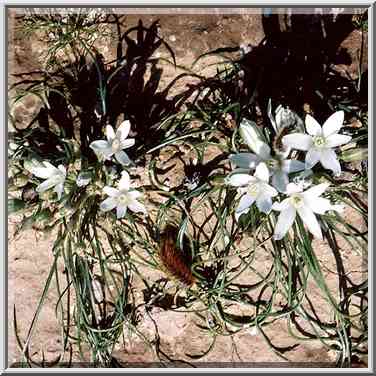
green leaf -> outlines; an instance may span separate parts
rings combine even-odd
[[[19,199],[8,199],[8,214],[11,214],[19,211],[25,208],[25,202]]]
[[[340,159],[346,162],[354,162],[358,161],[367,160],[368,158],[368,149],[366,148],[353,148],[342,152],[340,156]]]

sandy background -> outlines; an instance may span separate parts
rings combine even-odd
[[[14,237],[15,226],[19,218],[12,215],[9,219],[8,239],[9,249],[8,258],[9,326],[8,359],[10,363],[20,361],[20,351],[16,344],[13,323],[13,307],[16,307],[19,334],[25,338],[53,258],[51,252],[54,239],[53,234],[45,235],[34,230],[28,230]],[[127,17],[128,25],[135,25],[140,17],[147,26],[158,17],[162,27],[161,32],[174,49],[178,64],[190,65],[200,53],[224,46],[237,46],[241,44],[257,45],[264,37],[260,15],[247,14],[231,15],[182,15],[176,16],[170,15],[132,15]],[[195,320],[191,315],[166,311],[155,307],[153,317],[159,326],[164,351],[174,358],[181,358],[183,354],[193,354],[202,352],[208,342],[208,337],[195,326]],[[231,337],[219,337],[212,352],[201,360],[207,362],[256,362],[261,366],[280,365],[281,359],[272,352],[259,333],[249,330]],[[25,39],[19,31],[20,23],[12,13],[9,18],[9,85],[16,79],[11,75],[36,69],[43,63],[40,59],[44,46],[38,39]],[[54,310],[57,296],[53,287],[42,310],[40,320],[34,335],[32,355],[40,356],[42,349],[47,359],[54,360],[61,350],[60,333]],[[302,342],[286,356],[292,362],[334,362],[335,352],[327,351],[319,341]],[[152,355],[138,339],[117,346],[114,355],[117,359],[132,362],[154,361]],[[324,274],[332,291],[336,294],[338,281],[333,253],[323,244],[318,241],[315,245],[315,251],[324,269]],[[354,278],[359,282],[366,277],[364,270],[364,259],[344,244],[341,252],[348,271],[353,273]],[[286,321],[280,320],[267,328],[268,335],[280,346],[294,345],[296,341],[286,335]],[[38,104],[34,98],[17,107],[15,114],[20,122],[31,118],[38,108]],[[355,29],[341,45],[354,57],[360,43],[360,33]],[[115,56],[116,44],[102,43],[101,52],[106,58],[111,59]],[[170,66],[165,66],[163,76],[166,83],[176,75],[177,71]],[[270,255],[264,254],[256,261],[261,271],[270,259]],[[364,228],[364,224],[349,211],[349,221],[359,228]],[[152,331],[151,323],[145,318],[141,325],[145,332]],[[312,282],[313,294],[317,295],[317,302],[323,301],[319,292]],[[356,72],[356,65],[337,68],[347,69],[352,73]],[[319,309],[325,314],[325,303]]]

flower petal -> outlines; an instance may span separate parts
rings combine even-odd
[[[301,193],[303,191],[302,187],[294,183],[289,183],[286,188],[286,193],[289,195],[291,195],[295,193]]]
[[[43,179],[47,179],[51,177],[55,172],[48,169],[47,168],[35,167],[30,170],[32,174],[38,177]]]
[[[97,140],[90,143],[90,148],[94,150],[95,151],[100,151],[109,148],[111,148],[111,145],[105,140]]]
[[[265,143],[261,141],[259,141],[254,147],[254,149],[252,149],[261,159],[266,160],[270,158],[271,151],[269,146]]]
[[[271,99],[270,97],[268,102],[267,109],[267,114],[271,122],[275,132],[277,133],[279,129],[279,127],[277,127],[277,124],[275,118],[272,113],[272,110]],[[282,109],[282,105],[279,105],[275,110],[275,114],[277,115]]]
[[[109,196],[112,197],[117,197],[120,193],[118,189],[117,189],[109,186],[105,186],[103,189],[103,192]]]
[[[320,226],[315,215],[311,209],[307,206],[303,205],[297,209],[298,213],[302,220],[305,224],[310,232],[317,238],[322,239],[322,234]]]
[[[234,163],[237,167],[245,169],[251,169],[255,168],[258,163],[260,162],[260,158],[256,155],[251,153],[237,153],[239,154],[234,154],[229,156],[230,161]]]
[[[62,195],[64,191],[64,183],[59,183],[59,184],[55,186],[54,190],[57,194],[58,200],[60,200]]]
[[[323,183],[316,185],[306,190],[303,194],[304,197],[312,196],[313,197],[318,197],[324,193],[325,191],[330,185],[329,183]]]
[[[24,160],[24,162],[23,164],[26,171],[32,172],[33,169],[38,168],[44,168],[44,165],[40,162],[34,159],[30,160]]]
[[[147,212],[147,211],[144,205],[139,202],[135,200],[133,200],[128,206],[128,208],[132,211],[136,213],[139,212],[146,214]]]
[[[274,197],[278,195],[278,191],[275,188],[268,184],[262,184],[260,188],[262,190],[262,194],[270,197]]]
[[[233,173],[235,174],[231,174],[227,179],[227,184],[237,187],[248,185],[251,181],[252,182],[256,181],[255,177],[252,176],[248,174],[238,173]]]
[[[58,169],[63,177],[65,178],[66,174],[66,169],[63,165],[59,164],[61,165],[58,165]]]
[[[127,171],[122,171],[121,175],[121,179],[119,180],[118,185],[119,190],[124,190],[128,191],[130,187],[130,177]]]
[[[337,111],[328,118],[323,125],[322,129],[323,131],[323,135],[325,138],[338,132],[342,126],[343,125],[344,117],[344,112],[342,111]]]
[[[247,144],[251,150],[255,153],[262,159],[270,159],[270,147],[260,139],[254,127],[250,121],[243,120],[240,126],[240,133],[243,139]]]
[[[81,187],[85,186],[89,184],[92,178],[92,174],[91,173],[87,171],[82,171],[84,172],[80,172],[76,180],[76,182],[77,186]]]
[[[287,208],[282,211],[281,212],[279,216],[275,227],[274,234],[274,239],[279,240],[283,238],[292,225],[295,219],[296,215],[296,210],[293,206],[289,205]]]
[[[305,158],[305,163],[306,169],[311,169],[317,164],[320,159],[321,155],[321,151],[320,151],[316,149],[312,148],[308,150],[308,151]]]
[[[106,128],[106,136],[109,143],[111,143],[115,138],[116,137],[115,134],[113,127],[111,125],[107,125]]]
[[[318,214],[325,214],[325,212],[332,209],[332,206],[329,200],[324,198],[311,196],[305,196],[304,199],[305,204],[315,213]]]
[[[123,165],[127,165],[131,164],[131,161],[127,154],[123,151],[118,151],[120,152],[115,153],[115,157],[118,162]]]
[[[256,204],[259,210],[264,213],[267,214],[271,211],[272,207],[272,201],[270,196],[266,195],[261,195],[257,198],[256,203]]]
[[[351,141],[351,136],[339,134],[333,134],[329,136],[328,136],[326,140],[327,144],[326,143],[327,147],[331,148],[336,147],[341,145],[346,144]]]
[[[287,199],[285,199],[281,202],[274,202],[272,206],[272,209],[276,211],[281,211],[286,210],[290,205],[290,201],[288,197]]]
[[[288,173],[293,173],[297,172],[302,171],[305,169],[305,163],[302,162],[297,160],[284,160],[282,163],[282,168],[283,172]]]
[[[246,210],[255,202],[255,198],[247,194],[246,194],[242,196],[239,202],[239,204],[237,208],[236,207],[236,212],[242,212]]]
[[[42,167],[42,164],[38,165],[41,167],[32,167],[30,170],[31,173],[38,177],[43,179],[47,179],[51,177],[57,173],[58,172],[57,168],[50,163],[45,161],[43,164],[46,167]]]
[[[341,167],[336,155],[336,154],[333,149],[326,149],[321,152],[321,154],[320,161],[324,168],[331,170],[334,174],[335,175],[339,175],[341,172]]]
[[[265,181],[263,182],[268,182],[270,177],[269,170],[265,163],[260,163],[257,167],[255,171],[254,176],[260,180]]]
[[[117,219],[119,219],[123,218],[126,214],[127,210],[127,206],[123,205],[118,205],[116,208]]]
[[[272,177],[272,185],[280,192],[285,192],[286,190],[287,185],[289,182],[288,175],[282,171],[280,170],[279,170],[275,172]]]
[[[307,133],[311,135],[312,136],[321,136],[322,134],[322,130],[321,126],[311,115],[307,114],[305,120],[305,122]]]
[[[301,133],[294,133],[285,136],[282,138],[282,142],[285,147],[289,147],[297,150],[301,150],[306,151],[310,149],[312,144],[312,137],[309,135]]]
[[[106,159],[110,158],[113,154],[113,152],[111,146],[107,141],[103,140],[96,140],[98,141],[94,141],[90,144],[90,148],[98,155],[99,154],[105,157],[105,159]]]
[[[126,120],[122,122],[116,132],[116,137],[117,137],[122,141],[126,139],[129,133],[130,129],[130,121],[128,120]]]
[[[109,211],[115,208],[117,204],[117,200],[113,197],[109,197],[102,202],[101,202],[100,206],[100,210],[105,211]]]
[[[46,180],[37,187],[36,190],[39,193],[41,193],[51,188],[60,183],[60,181],[55,178],[57,177],[54,176]]]
[[[338,213],[342,213],[345,209],[345,205],[341,204],[334,204],[333,206],[332,204],[330,210],[340,212]]]
[[[132,199],[136,199],[142,196],[142,193],[136,190],[133,190],[128,193],[128,194]]]
[[[51,169],[56,171],[56,167],[49,162],[47,161],[43,161],[42,163],[46,168]]]
[[[122,140],[120,142],[120,149],[126,149],[133,146],[135,144],[135,140],[133,137],[132,139],[128,139]]]

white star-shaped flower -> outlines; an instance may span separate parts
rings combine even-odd
[[[243,120],[240,126],[240,133],[244,141],[255,154],[251,153],[240,153],[229,156],[230,160],[242,169],[254,169],[260,162],[264,162],[269,169],[272,180],[272,184],[279,192],[285,192],[287,184],[289,183],[289,179],[288,174],[301,171],[305,169],[305,163],[296,160],[286,159],[281,155],[273,157],[271,155],[271,149],[266,143],[262,141],[251,123],[246,120]]]
[[[351,140],[351,136],[343,135],[338,133],[343,124],[344,118],[344,111],[337,111],[326,120],[322,127],[320,125],[313,117],[308,114],[306,116],[305,123],[308,134],[296,133],[284,136],[281,142],[286,146],[298,150],[307,151],[305,160],[306,168],[309,169],[313,168],[319,161],[324,168],[330,170],[336,175],[341,174],[341,167],[333,148],[347,143]]]
[[[47,161],[43,161],[42,163],[37,162],[33,162],[29,170],[33,174],[38,177],[46,180],[37,187],[36,190],[39,194],[53,187],[55,192],[56,192],[59,200],[61,199],[62,194],[64,190],[64,184],[66,177],[66,169],[63,165],[59,165],[57,168]]]
[[[122,122],[116,132],[116,133],[111,125],[106,125],[106,134],[107,140],[100,140],[94,141],[90,144],[90,148],[100,157],[104,159],[110,159],[113,155],[120,164],[125,165],[129,165],[131,161],[128,156],[123,150],[129,148],[135,144],[135,139],[131,138],[127,139],[130,129],[130,123],[127,119],[126,121]]]
[[[92,179],[92,175],[91,173],[87,171],[82,171],[84,172],[80,172],[76,180],[76,182],[77,186],[82,187],[86,186],[90,183]]]
[[[268,184],[269,180],[269,171],[265,163],[259,163],[253,176],[245,173],[237,173],[236,170],[228,177],[228,184],[237,187],[241,197],[240,201],[235,213],[237,219],[244,213],[248,212],[249,209],[254,202],[259,210],[267,214],[271,211],[272,205],[272,197],[278,196],[278,191]]]
[[[146,214],[147,212],[145,206],[136,200],[142,196],[141,192],[134,190],[130,189],[130,179],[129,175],[126,171],[122,171],[122,176],[118,183],[118,188],[107,186],[103,187],[103,192],[109,196],[108,198],[103,201],[100,205],[100,209],[103,211],[109,211],[115,208],[117,213],[117,218],[119,219],[124,217],[126,213],[128,208],[135,213],[140,212]]]
[[[320,197],[330,185],[326,183],[319,184],[312,187],[305,191],[303,191],[302,187],[290,182],[287,187],[287,195],[290,196],[282,201],[283,202],[273,204],[272,209],[280,212],[274,232],[274,237],[277,241],[283,238],[292,225],[296,217],[296,214],[298,214],[311,233],[317,238],[322,239],[322,234],[320,226],[315,215],[316,214],[323,214],[327,211],[331,210],[340,211],[343,209],[341,205],[332,205],[328,199]]]

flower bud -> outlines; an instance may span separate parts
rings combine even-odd
[[[262,140],[260,138],[259,131],[258,131],[256,123],[253,122],[246,119],[242,119],[240,126],[240,134],[242,138],[247,144],[250,148],[251,150],[257,154],[259,154],[260,150],[264,148],[264,144]]]
[[[24,169],[30,172],[31,172],[35,169],[33,168],[39,168],[44,166],[38,161],[34,159],[32,160],[25,160],[24,163]]]
[[[294,124],[295,122],[295,114],[289,108],[285,108],[281,107],[276,110],[275,121],[276,121],[277,129],[288,127]]]

